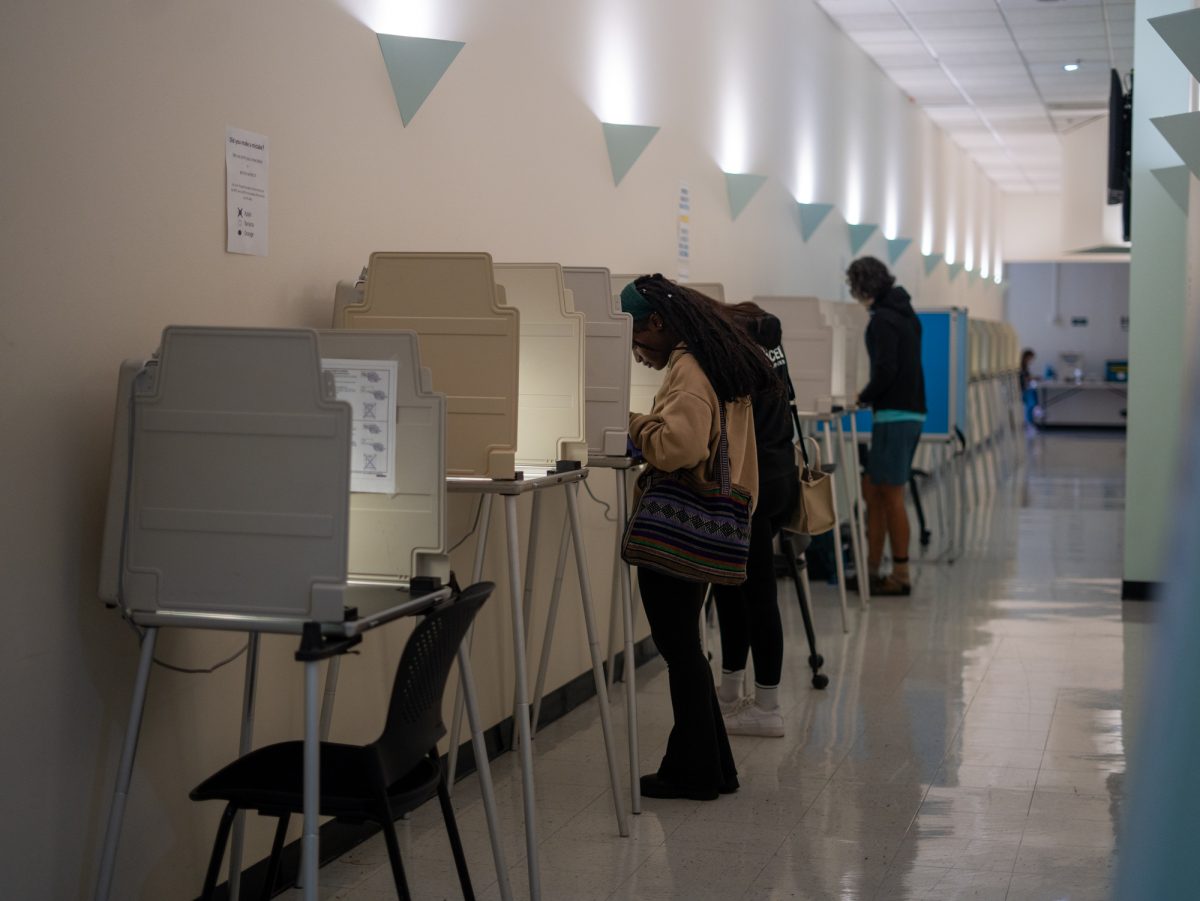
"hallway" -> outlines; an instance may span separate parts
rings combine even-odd
[[[790,583],[780,583],[788,645],[781,693],[788,733],[784,739],[733,737],[742,790],[712,803],[646,800],[627,840],[616,836],[594,705],[586,705],[538,733],[535,749],[544,898],[575,901],[685,899],[977,899],[1098,901],[1109,896],[1126,767],[1126,749],[1136,717],[1150,606],[1119,601],[1124,481],[1124,436],[1059,433],[1032,438],[1027,466],[967,520],[965,553],[955,564],[922,563],[911,598],[875,600],[865,615],[853,608],[851,634],[841,635],[833,588],[814,586],[818,640],[832,684],[823,692],[811,689],[802,628]],[[435,803],[397,825],[415,898],[460,897]],[[378,836],[322,870],[322,897],[364,901],[395,897],[383,844]],[[665,670],[657,660],[638,671],[643,771],[653,771],[664,746],[670,717]],[[454,792],[478,896],[498,899],[477,784],[472,776]],[[527,898],[522,842],[520,782],[513,754],[493,764],[515,895]]]

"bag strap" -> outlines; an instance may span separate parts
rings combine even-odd
[[[778,350],[783,360],[786,377],[785,381],[788,392],[789,407],[793,422],[796,436],[799,440],[802,455],[806,467],[811,466],[805,445],[805,441],[795,401],[796,393],[790,376],[790,372],[785,351],[781,340]]]
[[[724,401],[719,400],[719,409],[720,431],[718,446],[717,461],[718,475],[721,494],[726,497],[730,496],[732,490],[730,466],[728,451],[728,442],[726,428],[726,410]]]

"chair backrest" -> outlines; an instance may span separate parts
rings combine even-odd
[[[492,582],[479,582],[463,590],[454,601],[432,611],[418,624],[407,643],[398,665],[383,733],[374,745],[378,753],[385,785],[390,785],[410,771],[446,732],[442,719],[442,697],[456,653],[475,615],[494,589]]]

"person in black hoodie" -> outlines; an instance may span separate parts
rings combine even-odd
[[[921,359],[921,324],[912,307],[909,293],[895,284],[895,278],[880,260],[867,256],[853,261],[846,272],[851,296],[868,307],[871,318],[864,336],[870,360],[870,381],[859,393],[858,402],[873,409],[872,439],[862,488],[867,507],[868,569],[872,595],[908,595],[912,591],[908,556],[910,528],[903,495],[911,475],[911,466],[926,415],[925,387]],[[893,566],[891,574],[885,578],[880,575],[885,541],[890,541]]]
[[[782,525],[791,516],[800,490],[793,446],[793,426],[788,406],[786,362],[782,350],[782,328],[779,320],[750,301],[729,306],[717,304],[735,325],[742,327],[763,350],[779,378],[776,384],[758,391],[752,398],[759,478],[759,501],[752,518],[746,581],[742,585],[713,587],[718,611],[722,652],[722,677],[717,693],[728,734],[780,737],[785,733],[778,695],[783,660],[783,633],[777,597],[773,542]],[[753,653],[756,686],[753,697],[741,697],[746,662]]]

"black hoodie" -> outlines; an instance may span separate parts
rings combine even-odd
[[[752,397],[752,402],[760,484],[783,478],[796,471],[793,443],[793,426],[788,406],[790,381],[782,348],[782,328],[779,319],[772,314],[759,317],[738,317],[738,321],[756,343],[762,347],[783,385],[778,391],[761,391]]]
[[[927,413],[923,372],[921,361],[921,324],[912,307],[910,295],[901,287],[893,286],[878,297],[870,308],[870,320],[865,333],[865,341],[870,359],[870,381],[859,395],[860,402],[869,405],[875,410],[899,410]]]

